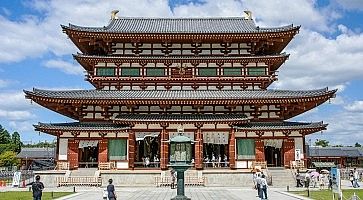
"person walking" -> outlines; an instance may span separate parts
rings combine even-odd
[[[350,170],[349,175],[349,179],[352,185],[352,187],[356,186],[354,184],[354,175],[353,170]]]
[[[44,188],[44,186],[42,182],[40,182],[40,176],[38,175],[35,176],[35,181],[27,184],[27,186],[30,185],[32,186],[33,198],[33,200],[41,200],[42,196],[42,192]]]
[[[260,183],[261,191],[260,190],[261,195],[260,196],[261,200],[264,199],[268,200],[266,199],[268,199],[267,194],[267,186],[268,188],[266,177],[264,174],[262,174],[261,179],[261,185]]]
[[[296,187],[303,187],[303,184],[301,182],[301,176],[299,170],[297,170],[296,177],[296,183],[297,183]]]
[[[261,199],[262,199],[262,195],[261,184],[262,178],[261,180],[261,175],[259,172],[257,175],[256,182],[257,196],[258,197]]]
[[[353,179],[354,183],[354,187],[353,185],[354,188],[359,187],[361,186],[358,184],[359,178],[359,173],[356,169],[355,167],[354,169],[354,181]]]
[[[175,189],[176,174],[175,170],[172,169],[170,172],[171,174],[170,173],[171,177],[171,189]]]
[[[111,179],[108,180],[109,184],[107,187],[108,199],[111,200],[116,200],[117,197],[115,191],[114,185],[112,184],[113,180]]]

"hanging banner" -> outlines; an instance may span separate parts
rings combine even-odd
[[[18,187],[20,185],[21,173],[22,172],[14,172],[12,184],[12,187]]]
[[[187,137],[191,139],[193,142],[194,140],[194,132],[183,132],[182,134]],[[171,139],[176,136],[180,134],[177,132],[170,132],[169,135],[169,139]]]
[[[332,181],[332,191],[335,193],[341,194],[339,193],[341,193],[341,189],[340,174],[340,170],[338,168],[334,167],[335,168],[331,168],[331,172],[330,173]]]
[[[301,156],[301,149],[295,149],[295,161],[300,161],[302,159]]]
[[[158,137],[160,133],[161,132],[137,132],[135,133],[136,141],[140,141],[143,140],[147,137]]]
[[[228,144],[229,134],[229,132],[203,132],[203,143],[214,144]]]

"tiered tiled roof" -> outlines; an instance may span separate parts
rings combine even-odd
[[[40,123],[34,126],[37,131],[45,129],[49,130],[54,129],[54,130],[73,131],[107,131],[105,130],[112,131],[117,131],[124,130],[129,128],[128,126],[120,125],[121,124],[106,123],[78,122],[74,122],[70,123]]]
[[[324,89],[314,90],[303,90],[299,91],[285,90],[72,90],[58,91],[34,89],[31,91],[24,91],[27,95],[28,98],[32,98],[33,96],[47,98],[70,100],[76,99],[107,100],[184,100],[257,100],[267,100],[292,99],[297,101],[301,98],[317,97],[326,95],[333,96],[336,90],[329,90],[325,87]]]
[[[160,33],[164,34],[175,33],[179,34],[188,33],[202,34],[215,33],[263,33],[287,31],[300,29],[291,25],[273,28],[261,28],[255,25],[253,20],[240,17],[222,18],[129,18],[123,17],[118,19],[114,19],[110,21],[109,25],[102,27],[86,27],[69,24],[69,26],[62,26],[63,29],[67,29],[88,32],[122,33]]]
[[[323,124],[323,122],[310,123],[296,122],[290,122],[284,121],[282,122],[252,122],[242,125],[234,126],[238,130],[292,130],[311,129],[324,129],[326,128],[328,124]]]
[[[118,63],[123,61],[134,62],[140,62],[144,61],[155,62],[159,62],[161,63],[166,61],[177,62],[219,62],[223,61],[224,62],[240,63],[245,62],[254,62],[256,63],[261,62],[272,61],[275,63],[271,66],[271,70],[277,70],[280,65],[289,57],[289,54],[283,53],[282,54],[272,55],[254,56],[232,57],[210,56],[166,56],[141,56],[137,57],[123,56],[105,56],[91,55],[77,54],[73,55],[76,60],[81,64],[82,64],[85,69],[90,70],[93,66],[94,62],[113,62]]]

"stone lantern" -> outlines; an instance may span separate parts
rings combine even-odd
[[[183,132],[178,131],[178,135],[174,137],[170,140],[170,164],[169,166],[174,169],[177,173],[177,196],[171,199],[174,200],[189,200],[191,199],[185,196],[184,185],[184,173],[188,168],[192,166],[191,164],[192,158],[192,140],[189,138],[183,135]]]

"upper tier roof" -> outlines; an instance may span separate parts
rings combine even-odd
[[[309,97],[315,97],[325,95],[333,95],[336,90],[329,91],[326,87],[325,89],[313,90],[303,90],[299,91],[285,90],[75,90],[57,91],[34,89],[31,91],[23,91],[28,95],[49,98],[70,100],[75,99],[109,100],[224,100],[271,99],[291,99]]]
[[[176,33],[181,34],[185,33],[198,34],[205,34],[216,33],[221,34],[225,33],[229,34],[240,33],[258,33],[277,32],[293,30],[300,28],[292,25],[270,28],[261,28],[255,25],[254,21],[251,19],[246,19],[242,17],[218,18],[128,18],[124,17],[122,18],[110,20],[109,25],[102,27],[84,27],[71,24],[67,27],[62,25],[62,29],[67,29],[79,31],[90,32],[120,33],[157,33],[172,34]]]

